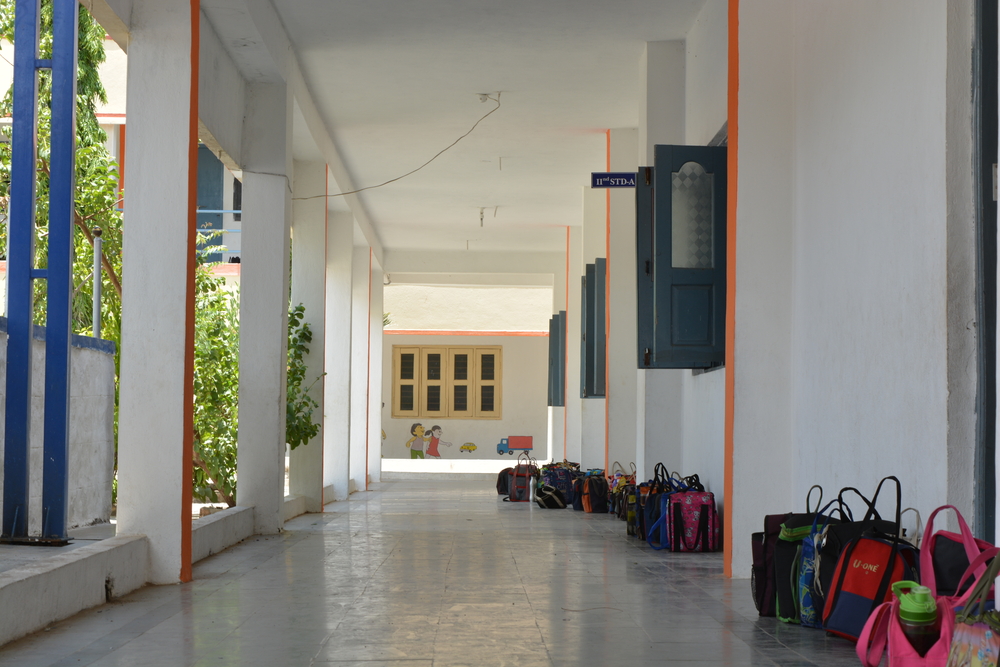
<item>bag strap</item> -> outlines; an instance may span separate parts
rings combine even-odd
[[[654,467],[654,476],[653,481],[658,484],[665,485],[669,475],[664,464],[662,463],[657,463]]]
[[[660,516],[646,531],[646,542],[655,550],[662,550],[670,547],[669,535],[666,543],[658,545],[654,544],[653,537],[657,529],[664,529],[666,520],[666,512],[660,514]]]
[[[995,579],[1000,572],[1000,558],[993,558],[988,568],[977,580],[976,584],[959,601],[966,601],[961,611],[956,614],[956,623],[960,622],[970,624],[977,622],[986,622],[993,626],[986,618],[986,603],[988,599],[990,590],[994,583]],[[977,561],[984,556],[988,551],[978,556]]]
[[[688,490],[701,492],[705,491],[704,485],[701,483],[698,475],[695,474],[690,476],[683,478],[683,481]]]
[[[961,541],[970,564],[979,554],[980,550],[967,523],[959,510],[952,505],[944,505],[934,510],[928,518],[924,533],[925,537],[921,543],[920,554],[920,569],[923,584],[931,589],[933,595],[937,595],[936,580],[933,565],[933,547],[935,543],[934,521],[938,513],[948,509],[953,510],[956,516],[960,530]],[[980,577],[986,568],[984,564],[975,574]]]
[[[881,517],[871,501],[855,487],[845,487],[838,493],[838,498],[841,502],[843,507],[847,508],[848,515],[850,521],[854,521],[852,512],[849,505],[844,500],[844,494],[847,492],[852,492],[860,498],[865,504],[869,511],[874,511],[875,518],[881,520]]]
[[[920,544],[920,539],[923,532],[923,526],[921,514],[916,508],[910,507],[904,509],[901,514],[901,516],[907,512],[913,512],[916,517],[916,526],[913,538],[912,540],[906,540],[911,543],[914,547],[918,547]],[[907,539],[903,537],[903,527],[901,523],[899,526],[899,537],[904,540]]]
[[[819,484],[814,484],[807,493],[806,500],[806,513],[816,513],[818,509],[822,504],[823,496],[823,489]],[[817,489],[819,490],[819,498],[814,508],[811,508],[810,501],[813,491]]]
[[[894,482],[896,487],[896,504],[895,517],[897,528],[901,521],[901,514],[902,510],[901,501],[901,485],[898,479],[894,476],[887,476],[882,479],[877,486],[874,494],[871,499],[869,509],[864,518],[865,521],[878,516],[876,508],[877,502],[883,486],[885,482],[890,480]]]
[[[1000,552],[1000,548],[995,547],[985,550],[972,560],[960,579],[956,590],[960,591],[963,585],[969,578],[982,576],[982,574],[977,574],[977,571],[984,573],[991,561],[995,559]],[[951,598],[953,607],[964,606],[971,597],[972,586],[964,594],[957,594]]]
[[[894,606],[898,604],[895,600],[891,602],[884,602],[877,607],[875,612],[870,615],[858,640],[856,647],[856,652],[861,662],[864,667],[879,667],[888,642],[889,622],[895,612]]]

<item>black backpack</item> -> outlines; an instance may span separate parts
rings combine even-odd
[[[575,478],[572,483],[573,494],[572,505],[573,509],[577,511],[584,511],[583,499],[584,489],[584,477],[580,476]]]
[[[513,472],[513,468],[509,467],[502,470],[498,475],[496,486],[498,495],[505,496],[509,495],[509,490],[510,476]]]
[[[609,485],[602,472],[594,475],[589,475],[583,479],[584,507],[585,511],[592,513],[608,513],[609,491]]]

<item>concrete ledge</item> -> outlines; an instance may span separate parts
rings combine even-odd
[[[440,481],[453,480],[462,480],[466,481],[479,480],[496,482],[498,473],[483,473],[476,472],[460,473],[430,472],[408,472],[382,471],[381,476],[381,482],[393,481],[418,480],[427,481],[442,480]]]
[[[306,512],[306,498],[303,496],[289,495],[284,497],[283,514],[283,520],[287,521]]]
[[[148,559],[148,544],[145,536],[128,536],[111,538],[42,560],[0,573],[0,645],[44,628],[53,622],[69,617],[85,609],[103,604],[112,598],[124,595],[145,585],[147,579]]]
[[[192,562],[197,562],[213,554],[218,553],[252,535],[254,531],[254,508],[237,506],[200,518],[193,522],[192,533]]]

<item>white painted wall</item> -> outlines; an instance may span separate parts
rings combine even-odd
[[[574,462],[580,462],[582,455],[582,439],[583,431],[582,412],[584,400],[580,398],[581,318],[581,283],[580,278],[584,264],[582,260],[582,227],[571,227],[570,231],[568,293],[569,297],[567,316],[567,348],[566,363],[567,369],[565,395],[566,399],[566,438],[564,458]],[[582,192],[591,192],[588,188]]]
[[[793,396],[795,447],[799,450],[796,499],[815,481],[828,480],[831,487],[852,484],[870,487],[881,476],[895,472],[904,483],[904,499],[928,510],[946,501],[947,476],[926,472],[947,470],[947,275],[945,119],[946,105],[947,17],[945,4],[916,5],[900,1],[869,4],[859,2],[833,6],[796,6],[795,45],[795,153],[796,195]]]
[[[384,305],[392,320],[386,330],[495,331],[548,331],[548,323],[552,313],[553,287],[523,286],[458,286],[423,284],[394,284],[384,287]]]
[[[212,138],[202,137],[213,150],[222,149],[231,161],[220,156],[229,167],[243,164],[242,137],[244,104],[247,93],[247,86],[210,22],[203,18],[201,22],[200,43],[199,117],[202,123],[202,134],[208,133]]]
[[[533,437],[533,456],[540,461],[550,458],[546,443],[548,422],[547,393],[548,338],[541,336],[497,336],[385,335],[383,348],[383,394],[382,427],[388,436],[382,447],[383,459],[404,459],[405,463],[393,460],[393,469],[424,470],[431,461],[410,458],[410,453],[404,444],[411,438],[410,429],[415,421],[429,427],[435,424],[442,426],[442,440],[453,443],[452,447],[439,447],[442,458],[455,462],[449,470],[463,471],[462,461],[485,460],[502,460],[495,449],[500,439],[512,435],[529,435]],[[392,418],[392,348],[399,345],[416,346],[503,346],[502,384],[502,420],[484,420]],[[477,448],[475,452],[461,452],[460,447],[466,443],[474,443]],[[508,466],[516,455],[501,455]]]
[[[608,254],[609,289],[607,334],[608,354],[607,398],[609,410],[608,467],[615,461],[621,462],[626,468],[636,459],[637,443],[637,419],[636,396],[638,376],[637,363],[637,312],[635,210],[635,193],[633,189],[612,189],[610,200],[611,221]],[[611,131],[611,171],[633,172],[637,170],[637,150],[638,132],[634,129],[616,129]]]
[[[684,131],[687,143],[693,145],[707,145],[727,120],[728,42],[728,0],[706,0],[686,38],[686,67],[685,89],[686,121]]]
[[[725,371],[735,373],[734,472],[732,527],[732,565],[734,577],[749,577],[751,561],[750,534],[760,529],[765,514],[788,511],[797,506],[798,489],[806,480],[796,479],[792,438],[791,394],[792,252],[794,183],[792,130],[795,126],[793,57],[794,3],[790,0],[770,0],[741,10],[739,177],[736,279],[736,302],[735,363]],[[760,480],[793,480],[793,484],[760,484]],[[816,311],[827,305],[817,297],[812,303]],[[807,442],[813,448],[818,434],[809,432]],[[855,391],[841,386],[839,391]]]
[[[67,529],[109,521],[111,513],[111,496],[114,465],[114,434],[115,370],[113,353],[72,345],[71,350],[69,457],[68,467],[69,485],[69,502],[66,524]],[[29,534],[41,535],[44,410],[44,370],[45,342],[35,339],[32,346],[32,401],[29,492]],[[7,334],[0,332],[0,442],[3,442],[6,380]],[[3,479],[0,474],[0,508],[2,504]],[[0,448],[0,470],[3,464],[3,448]]]
[[[743,6],[740,17],[740,130],[735,373],[733,575],[749,575],[751,534],[764,514],[801,507],[809,484],[822,483],[830,492],[848,484],[870,491],[881,476],[895,474],[903,483],[903,502],[926,513],[949,499],[952,487],[967,487],[974,471],[949,461],[949,449],[967,448],[950,433],[949,414],[966,415],[949,404],[949,312],[972,288],[968,275],[949,275],[948,252],[967,253],[969,239],[956,220],[949,221],[949,192],[957,197],[969,177],[967,165],[948,152],[949,126],[958,141],[968,126],[944,124],[949,112],[947,69],[950,53],[968,55],[968,31],[956,31],[949,46],[946,4],[915,5],[901,1],[807,4],[776,0]],[[761,477],[793,480],[791,488],[758,485]],[[970,103],[961,96],[950,102],[963,108]]]
[[[607,202],[605,190],[585,188],[583,202],[582,256],[580,264],[576,266],[577,290],[581,289],[580,278],[585,275],[586,264],[594,263],[596,258],[607,258]],[[576,460],[585,468],[601,468],[605,466],[606,425],[607,409],[605,398],[592,398],[581,399],[580,405],[581,439],[581,449],[580,458]],[[580,361],[580,353],[579,349],[582,345],[581,318],[581,311],[578,309],[574,318],[577,337],[577,355],[569,361],[579,367]],[[566,390],[580,397],[579,370],[577,382]],[[577,303],[579,308],[580,298],[578,290]]]

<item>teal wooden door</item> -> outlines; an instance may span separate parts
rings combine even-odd
[[[726,241],[726,148],[715,147],[657,145],[654,150],[654,166],[648,187],[645,170],[640,170],[637,186],[637,254],[639,274],[639,368],[709,368],[723,364],[725,357]],[[648,213],[651,188],[652,216]]]

